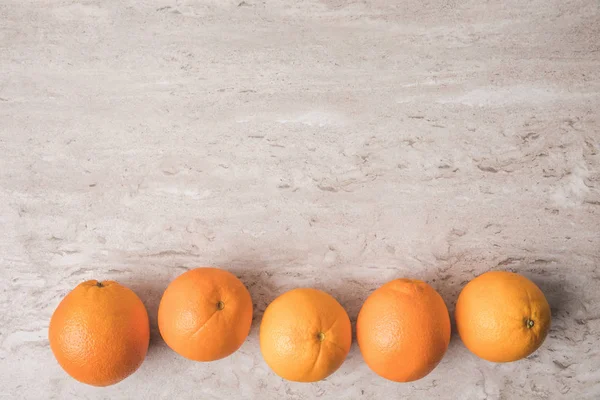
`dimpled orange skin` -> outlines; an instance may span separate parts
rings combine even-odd
[[[491,271],[478,276],[467,284],[460,294],[456,305],[455,316],[457,329],[464,344],[472,352],[483,359],[494,362],[511,362],[527,357],[540,347],[550,329],[551,315],[550,307],[543,293],[533,282],[521,275],[505,271]]]
[[[176,278],[166,289],[160,303],[158,313],[158,324],[161,335],[169,347],[182,356],[195,361],[212,361],[229,356],[241,346],[247,337],[251,327],[253,308],[251,296],[246,287],[236,276],[227,271],[216,268],[204,267],[188,271]]]
[[[263,357],[271,369],[284,379],[300,382],[312,382],[322,380],[337,370],[343,363],[349,351],[352,337],[350,320],[344,308],[331,296],[323,291],[307,288],[300,288],[286,292],[274,300],[266,309],[260,327],[260,346]]]
[[[376,373],[386,379],[398,382],[407,382],[419,379],[430,373],[442,359],[450,342],[451,326],[448,310],[441,296],[430,286],[421,280],[397,279],[385,284],[373,292],[367,299],[360,310],[357,321],[357,341],[365,362]]]
[[[102,281],[90,280],[80,284],[63,299],[51,317],[49,329],[49,342],[55,357],[63,369],[76,380],[94,386],[108,386],[123,380],[137,370],[145,358],[149,343],[149,323],[147,311],[138,296],[128,288],[113,281]]]

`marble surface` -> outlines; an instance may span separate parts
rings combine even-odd
[[[0,397],[14,399],[193,399],[340,399],[600,399],[600,4],[596,0],[468,1],[263,1],[247,0],[82,2],[3,0],[0,4],[0,242],[0,305]],[[327,290],[341,302],[354,322],[362,302],[378,285],[397,277],[421,278],[439,290],[452,312],[460,288],[473,277],[492,268],[519,271],[541,286],[553,308],[553,327],[543,347],[527,360],[503,365],[481,361],[465,349],[455,332],[445,359],[431,375],[413,384],[394,384],[375,376],[364,363],[355,343],[340,371],[318,384],[283,382],[268,369],[258,350],[258,325],[266,305],[282,292],[303,285]],[[99,389],[74,382],[58,367],[48,346],[47,331],[50,316],[62,297],[83,279],[115,279],[134,289],[147,305],[153,329],[148,357],[138,372],[114,387]],[[168,282],[191,266],[218,265],[236,273],[250,289],[255,305],[254,327],[241,349],[230,358],[207,364],[186,361],[166,347],[156,329],[157,304]]]

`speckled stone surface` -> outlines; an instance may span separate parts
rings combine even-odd
[[[593,0],[556,1],[253,1],[5,1],[0,2],[0,260],[0,397],[10,399],[341,399],[600,399],[600,3]],[[518,271],[534,280],[545,292],[553,310],[553,327],[543,347],[530,358],[511,364],[491,364],[466,351],[455,332],[442,364],[429,376],[410,385],[387,382],[368,370],[355,343],[344,365],[325,381],[312,384],[289,383],[275,376],[261,359],[257,328],[266,305],[282,292],[302,285],[323,289],[338,298],[354,322],[363,300],[380,284],[397,277],[422,278],[439,290],[452,313],[460,288],[473,277],[492,268]],[[115,279],[135,290],[147,306],[153,329],[148,357],[138,372],[115,386],[101,389],[85,386],[69,378],[55,362],[46,339],[50,316],[62,297],[83,279]],[[249,338],[234,356],[207,365],[184,360],[165,346],[156,328],[156,310],[163,290],[173,278],[192,266],[217,265],[236,273],[248,286],[255,304],[255,318]]]

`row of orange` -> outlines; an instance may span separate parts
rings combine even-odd
[[[133,373],[144,360],[149,345],[149,319],[143,303],[133,291],[113,281],[93,281],[82,282],[62,300],[51,318],[49,330],[50,346],[58,362],[69,375],[81,382],[97,386],[105,386],[117,383]],[[392,381],[405,382],[419,379],[430,373],[442,359],[448,347],[451,331],[449,313],[441,296],[428,284],[419,280],[398,279],[381,286],[369,296],[360,310],[356,325],[357,341],[365,362],[377,374]],[[253,311],[252,299],[245,285],[233,274],[217,268],[196,268],[177,277],[164,292],[158,311],[158,324],[161,335],[170,348],[188,359],[207,362],[227,357],[238,349],[249,334]],[[316,289],[300,288],[282,294],[266,308],[261,322],[259,335],[261,352],[268,366],[281,377],[292,381],[311,382],[326,378],[340,367],[349,352],[352,336],[350,319],[342,306],[329,294]],[[467,348],[480,357],[493,362],[515,361],[531,354],[542,344],[550,326],[550,308],[541,290],[527,278],[511,272],[496,271],[483,274],[467,284],[458,298],[455,315],[458,333]]]

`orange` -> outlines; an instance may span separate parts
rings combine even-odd
[[[80,382],[96,386],[105,386],[114,384],[124,379],[137,370],[145,358],[149,343],[149,322],[147,312],[142,302],[134,292],[114,281],[102,281],[90,280],[80,284],[61,301],[51,318],[49,328],[49,340],[51,348],[58,362],[67,373]]]
[[[550,328],[551,314],[549,305],[542,291],[531,281],[519,274],[503,271],[493,271],[482,274],[468,283],[459,295],[455,312],[457,329],[464,344],[473,353],[486,360],[496,362],[506,362],[515,361],[528,356],[541,346]]]
[[[385,284],[373,292],[367,299],[360,310],[357,321],[357,339],[360,350],[367,365],[377,374],[387,379],[398,382],[407,382],[419,379],[430,373],[442,359],[447,349],[450,340],[451,326],[447,308],[442,298],[431,286],[419,280],[397,279]]]
[[[351,326],[349,318],[343,307],[331,296],[323,291],[307,288],[298,288],[285,293],[274,300],[266,309],[260,327],[260,348],[265,361],[276,374],[287,380],[303,382],[312,382],[321,380],[332,374],[341,366],[349,351],[351,343]]]
[[[253,308],[251,296],[244,284],[234,275],[224,270],[205,267],[187,271],[175,279],[166,289],[160,303],[158,313],[158,324],[161,335],[169,347],[182,356],[195,361],[211,361],[227,357],[238,349],[246,339],[251,328]]]

